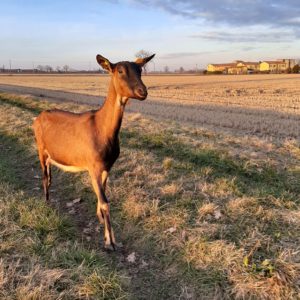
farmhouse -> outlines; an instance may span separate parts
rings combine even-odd
[[[243,62],[240,64],[244,64],[242,65],[246,66],[248,72],[250,71],[255,72],[259,71],[259,67],[260,63],[258,62]]]
[[[209,64],[207,67],[207,71],[210,72],[214,73],[216,72],[220,72],[224,74],[246,74],[250,72],[258,72],[259,70],[259,63],[257,62],[244,62],[239,60],[232,63],[218,64]]]
[[[227,73],[228,69],[233,68],[236,66],[236,63],[227,63],[225,64],[209,64],[207,67],[207,71],[210,72],[218,72]]]
[[[276,73],[280,73],[285,72],[288,68],[287,63],[282,60],[279,60],[275,61],[264,61],[260,63],[260,67],[259,67],[261,72]]]
[[[228,69],[228,74],[244,74],[258,72],[259,70],[259,63],[257,62],[250,62],[236,61],[236,66],[232,68]]]
[[[291,69],[296,65],[296,61],[293,59],[279,59],[275,61],[264,61],[260,63],[260,70],[261,72],[276,73],[281,73],[285,72],[289,69]]]
[[[251,62],[240,61],[242,60],[237,60],[232,63],[218,64],[209,64],[207,67],[207,72],[213,73],[234,74],[239,74],[256,73],[260,72],[267,73],[281,73],[286,72],[291,69],[296,65],[296,60],[292,59],[280,59],[273,61]]]

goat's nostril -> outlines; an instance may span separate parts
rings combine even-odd
[[[137,91],[139,95],[143,96],[147,95],[147,91],[145,89],[139,88],[138,87]]]

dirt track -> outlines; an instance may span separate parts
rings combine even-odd
[[[194,105],[168,101],[148,99],[144,101],[131,100],[125,110],[134,113],[139,113],[157,118],[161,120],[167,120],[184,123],[198,127],[203,127],[237,135],[251,134],[261,136],[271,136],[275,138],[300,138],[300,116],[293,114],[261,108],[247,108],[239,106],[201,103],[201,101]],[[92,106],[98,106],[103,103],[104,97],[55,90],[0,84],[0,91],[21,94],[26,94],[55,102],[65,101],[91,105]]]

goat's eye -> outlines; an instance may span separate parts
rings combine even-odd
[[[123,74],[123,70],[122,69],[118,69],[118,73],[121,74]]]

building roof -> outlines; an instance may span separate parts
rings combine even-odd
[[[270,64],[285,64],[285,62],[283,61],[262,61]]]
[[[225,63],[223,64],[209,64],[217,67],[232,67],[236,66],[236,63]]]
[[[257,62],[242,62],[242,63],[247,65],[247,64],[251,65],[249,64],[254,65],[258,65],[261,63]]]
[[[251,65],[249,64],[254,65],[259,65],[259,62],[245,62],[240,60],[238,61],[233,62],[235,63],[231,63],[215,64],[209,64],[216,67],[237,67],[238,64]]]

